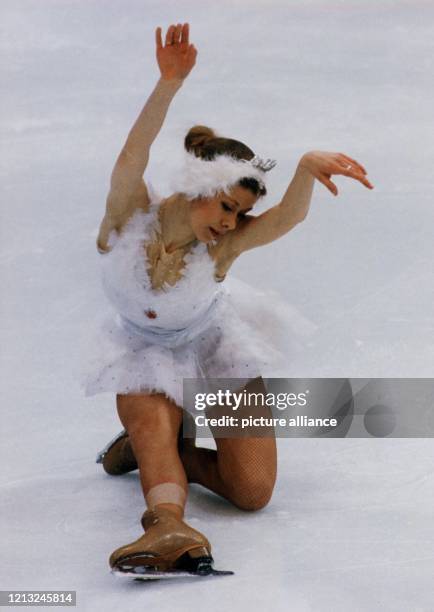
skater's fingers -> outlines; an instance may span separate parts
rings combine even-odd
[[[340,174],[351,178],[358,179],[365,176],[359,169],[353,165],[349,164],[346,162],[340,162],[334,170],[333,173]]]
[[[365,176],[361,176],[357,178],[363,185],[370,189],[373,189],[374,187],[370,182]]]
[[[165,46],[173,44],[173,38],[175,30],[175,26],[173,25],[171,25],[168,30],[166,34],[165,41]]]
[[[184,23],[182,28],[181,43],[184,44],[188,45],[189,43],[189,23]]]
[[[342,166],[341,168],[337,173],[359,181],[365,186],[370,189],[373,189],[373,185],[369,181],[364,173],[362,173],[359,169],[347,164]]]
[[[360,172],[349,170],[344,170],[343,174],[360,182],[365,186],[370,189],[373,189],[373,186],[366,177],[366,175],[365,175]]]
[[[318,174],[316,178],[324,185],[325,185],[330,192],[334,195],[337,196],[338,194],[338,190],[336,185],[330,180],[329,176],[322,174]]]
[[[162,44],[162,32],[161,27],[157,27],[156,32],[156,43],[157,49],[161,49],[163,45]]]
[[[179,22],[176,26],[173,37],[173,43],[176,44],[180,42],[181,35],[182,29],[182,24],[180,23]]]
[[[348,164],[353,165],[357,167],[365,174],[367,174],[367,172],[365,168],[358,162],[347,155],[342,153],[339,153],[339,155],[342,159],[342,161]]]

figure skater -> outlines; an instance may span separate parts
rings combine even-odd
[[[125,430],[102,451],[100,458],[108,474],[123,474],[138,467],[147,509],[142,516],[143,536],[113,552],[108,563],[117,570],[145,567],[157,570],[173,570],[186,556],[211,562],[211,545],[206,537],[183,520],[189,482],[200,484],[244,510],[260,510],[270,501],[276,477],[276,438],[216,438],[217,451],[198,447],[180,434],[183,415],[182,382],[184,378],[234,378],[250,381],[262,376],[275,376],[282,353],[271,331],[273,323],[281,333],[282,313],[273,301],[243,282],[224,278],[233,263],[243,253],[283,237],[307,216],[315,178],[336,196],[338,191],[330,176],[345,175],[372,189],[363,166],[345,154],[314,151],[302,155],[293,178],[279,203],[258,216],[250,214],[258,200],[266,194],[265,177],[275,161],[259,159],[249,147],[234,139],[217,136],[210,127],[193,126],[185,136],[186,166],[172,196],[159,200],[143,179],[152,145],[161,128],[171,102],[195,64],[198,50],[189,42],[189,23],[169,26],[163,46],[161,28],[156,29],[156,54],[161,76],[129,134],[114,167],[106,207],[96,244],[101,256],[104,289],[117,314],[105,321],[101,356],[95,372],[88,375],[86,395],[109,391],[117,393],[117,411]]]

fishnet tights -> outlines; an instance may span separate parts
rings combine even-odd
[[[276,479],[277,465],[276,443],[273,429],[261,430],[268,437],[246,437],[243,431],[238,432],[240,437],[223,438],[218,436],[218,428],[211,428],[218,450],[213,450],[195,447],[191,441],[184,440],[181,457],[189,482],[198,483],[229,500],[238,507],[247,510],[256,510],[265,506],[270,500]],[[262,377],[252,380],[244,387],[247,392],[254,393],[267,393]],[[240,423],[243,417],[248,417],[252,412],[251,408],[240,405],[236,413]],[[268,407],[264,406],[256,408],[255,416],[261,416],[268,417],[272,416]],[[220,416],[218,411],[210,416]],[[249,434],[254,434],[258,431],[252,430]]]
[[[246,510],[256,510],[265,506],[271,498],[276,478],[276,444],[274,438],[251,438],[247,439],[231,438],[216,439],[217,450],[194,447],[191,443],[184,446],[181,457],[189,482],[200,484],[227,499],[240,508]]]

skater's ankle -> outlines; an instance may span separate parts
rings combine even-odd
[[[162,503],[154,506],[156,510],[160,509],[160,508],[168,510],[178,518],[178,519],[182,519],[184,515],[184,508],[176,504],[168,503]]]

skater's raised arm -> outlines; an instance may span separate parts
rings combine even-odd
[[[313,151],[303,155],[299,163],[295,174],[280,203],[258,216],[248,216],[240,222],[233,232],[232,241],[232,249],[237,255],[245,251],[271,242],[279,238],[288,232],[306,217],[309,209],[315,178],[325,185],[334,195],[339,194],[336,185],[330,180],[331,176],[341,174],[359,181],[371,190],[373,187],[366,177],[366,170],[356,161],[341,153],[330,153],[319,151]]]
[[[170,25],[165,38],[165,45],[163,46],[160,27],[156,31],[156,54],[161,76],[133,126],[121,151],[112,172],[110,187],[106,205],[106,212],[100,228],[97,244],[99,252],[108,251],[107,240],[112,229],[120,230],[137,207],[147,211],[149,200],[146,186],[143,180],[143,174],[148,164],[150,149],[162,126],[172,99],[195,64],[197,52],[194,45],[189,44],[189,24]]]

